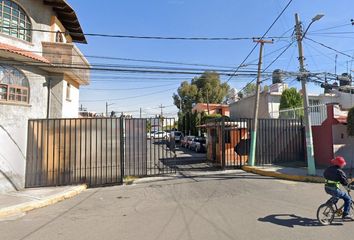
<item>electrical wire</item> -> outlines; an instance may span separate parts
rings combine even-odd
[[[290,5],[293,1],[294,0],[290,0],[287,4],[268,28],[266,31],[259,40],[261,40],[265,38],[265,37],[268,33],[273,27],[275,24],[284,13],[286,10]],[[229,78],[226,82],[227,83],[229,82],[238,71],[241,67],[241,66],[245,64],[245,63],[255,50],[257,47],[259,43],[258,41],[253,48],[251,50],[244,60],[239,65],[234,72]]]
[[[230,41],[249,40],[258,39],[258,37],[186,37],[164,36],[154,36],[132,35],[111,34],[95,33],[84,33],[80,34],[72,32],[66,31],[64,32],[47,30],[39,29],[28,28],[16,27],[12,27],[2,26],[0,28],[4,29],[8,29],[11,30],[11,29],[28,31],[37,32],[52,33],[56,34],[59,33],[64,34],[68,34],[74,36],[82,35],[86,36],[95,37],[118,38],[127,39],[134,39],[157,40],[177,40],[198,41]],[[286,38],[284,37],[274,36],[266,37],[268,39],[273,39]],[[265,36],[263,36],[263,37],[259,39],[265,39]]]
[[[344,52],[337,50],[332,47],[329,46],[325,44],[312,39],[307,37],[304,38],[319,45],[321,45],[321,46],[336,52],[337,53],[338,53],[344,56],[348,57],[352,59],[352,56],[348,54],[347,54]]]
[[[291,42],[275,59],[269,64],[267,66],[262,72],[270,68],[284,53],[293,45],[295,41]],[[246,84],[244,88],[243,88],[238,92],[240,92],[244,91],[247,87],[255,81],[257,80],[257,77],[256,77],[250,81],[250,82]],[[261,81],[263,82],[266,80]]]

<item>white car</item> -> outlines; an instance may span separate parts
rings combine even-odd
[[[172,133],[171,131],[170,138],[174,139],[174,141],[178,143],[182,141],[180,140],[182,140],[184,136],[182,132],[178,131],[173,131]]]
[[[168,135],[165,131],[158,131],[150,134],[150,139],[167,139]]]

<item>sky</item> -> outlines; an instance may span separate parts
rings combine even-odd
[[[68,0],[76,11],[85,34],[94,33],[125,35],[183,37],[261,37],[289,0],[250,0],[244,1],[224,0],[97,0]],[[109,111],[130,113],[137,117],[141,108],[143,117],[150,117],[160,112],[159,104],[165,106],[164,111],[165,116],[174,117],[178,110],[173,105],[172,95],[183,80],[189,80],[194,76],[129,73],[92,71],[91,85],[82,87],[80,94],[80,103],[90,111],[105,112],[106,101],[110,104]],[[231,68],[238,66],[254,46],[253,40],[231,41],[195,41],[128,39],[93,37],[87,36],[88,44],[77,44],[84,55],[136,59],[143,59],[224,66]],[[281,51],[274,51],[288,45],[293,39],[291,35],[294,24],[294,14],[298,12],[305,27],[317,13],[326,14],[320,21],[314,23],[308,33],[308,37],[353,56],[354,52],[354,28],[350,23],[350,19],[354,17],[354,1],[348,0],[335,1],[331,0],[294,0],[286,11],[266,36],[288,36],[284,39],[275,39],[274,44],[265,45],[263,66],[268,66]],[[308,40],[304,40],[304,49],[306,69],[315,72],[325,71],[335,73],[335,57],[337,53],[337,73],[347,72],[347,66],[351,68],[351,58],[325,48]],[[278,68],[288,71],[298,71],[297,45],[293,44],[271,67],[270,71]],[[109,64],[199,68],[208,69],[200,66],[163,65],[156,63],[137,62],[87,57],[92,64]],[[232,78],[229,83],[232,88],[241,89],[251,78]],[[255,69],[259,52],[257,48],[246,62],[249,68]],[[324,90],[316,85],[310,84],[310,93],[320,93]],[[287,83],[294,87],[300,87],[296,80],[288,78]],[[349,32],[353,34],[337,34],[337,32]],[[228,78],[222,77],[223,82]],[[270,81],[263,84],[269,85]]]

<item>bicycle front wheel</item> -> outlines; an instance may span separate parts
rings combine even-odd
[[[327,203],[320,205],[317,211],[317,219],[320,223],[322,225],[327,226],[325,225],[330,225],[333,221],[335,216],[335,212],[333,206],[330,204]]]

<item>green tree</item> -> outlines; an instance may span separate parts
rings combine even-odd
[[[348,120],[347,120],[348,122],[347,129],[349,137],[350,136],[354,136],[354,107],[353,107],[349,110],[348,115]]]
[[[279,110],[283,110],[290,109],[299,108],[303,107],[303,102],[301,94],[298,92],[296,88],[291,88],[283,91],[282,96],[281,94],[280,105]],[[280,115],[281,118],[286,118],[291,117],[291,118],[304,116],[303,115],[303,110],[294,110],[296,111],[282,112]]]
[[[222,103],[228,92],[230,88],[227,83],[221,83],[220,76],[217,72],[204,72],[200,77],[196,77],[192,79],[190,83],[187,81],[182,82],[176,93],[173,94],[174,104],[180,109],[184,112],[190,112],[194,104],[199,103],[215,103],[219,104]]]
[[[249,83],[249,85],[248,83],[243,91],[244,97],[251,96],[256,94],[257,85],[253,83]]]

